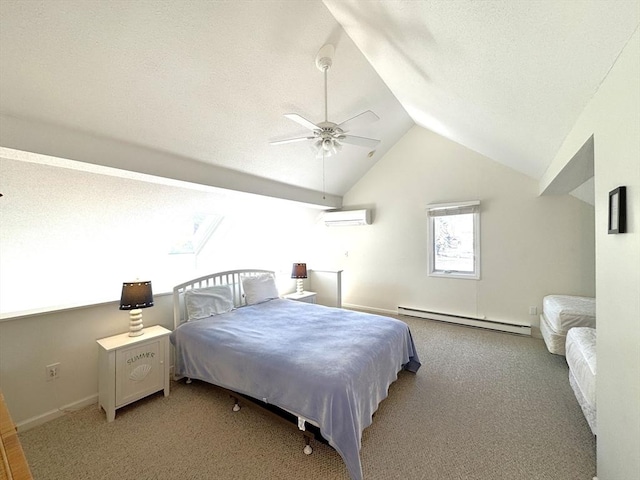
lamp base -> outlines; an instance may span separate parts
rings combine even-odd
[[[298,294],[302,294],[304,290],[303,285],[303,279],[297,279],[296,284],[296,293]]]
[[[142,310],[140,309],[131,309],[130,312],[130,323],[129,336],[132,337],[143,335]]]

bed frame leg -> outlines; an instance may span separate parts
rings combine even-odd
[[[193,383],[192,382],[192,379],[191,378],[187,378],[186,382],[184,383],[189,384]]]
[[[232,409],[235,413],[236,412],[240,411],[241,407],[240,406],[237,398],[233,396],[230,397],[234,400],[234,405]]]
[[[303,450],[303,451],[305,455],[309,455],[312,454],[313,450],[313,449],[310,445],[310,437],[309,437],[305,435],[304,437],[305,439],[305,446]]]

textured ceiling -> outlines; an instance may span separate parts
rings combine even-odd
[[[640,22],[640,2],[636,0],[461,0],[391,1],[325,0],[326,5],[396,96],[416,123],[537,179],[541,177],[576,120],[595,92]]]
[[[326,160],[326,192],[342,195],[414,124],[401,105],[320,1],[185,2],[145,1],[0,1],[0,111],[5,114],[44,121],[148,147],[313,190],[322,190],[322,163],[305,143],[271,146],[268,141],[308,132],[282,115],[297,112],[315,123],[324,120],[323,75],[314,64],[317,52],[328,40],[336,46],[334,64],[328,75],[329,119],[339,123],[369,108],[378,114],[381,120],[353,134],[381,139],[376,155],[369,159],[367,149],[346,145],[339,156]]]
[[[326,161],[326,192],[342,196],[415,122],[535,178],[541,177],[567,133],[636,28],[640,17],[638,0],[592,1],[379,1],[332,0],[318,1],[138,1],[0,0],[0,114],[41,121],[169,153],[312,190],[322,191],[322,166],[306,144],[268,145],[269,140],[307,132],[281,115],[296,112],[316,123],[323,120],[323,77],[314,62],[317,51],[328,41],[336,46],[334,65],[329,72],[329,119],[338,123],[370,108],[381,120],[354,134],[382,139],[375,155],[369,159],[367,149],[347,145],[339,155]]]

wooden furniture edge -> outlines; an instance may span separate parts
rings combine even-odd
[[[1,392],[0,393],[0,448],[2,456],[3,464],[0,478],[10,480],[33,480],[25,455],[19,440],[16,427],[13,423]]]

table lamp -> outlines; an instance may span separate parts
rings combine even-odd
[[[130,310],[130,323],[129,336],[133,337],[143,335],[142,310],[140,309],[154,306],[151,281],[137,281],[135,282],[127,282],[123,283],[119,310]]]
[[[297,279],[296,286],[296,294],[303,294],[303,279],[307,279],[307,269],[305,263],[294,263],[292,271],[291,278]]]

